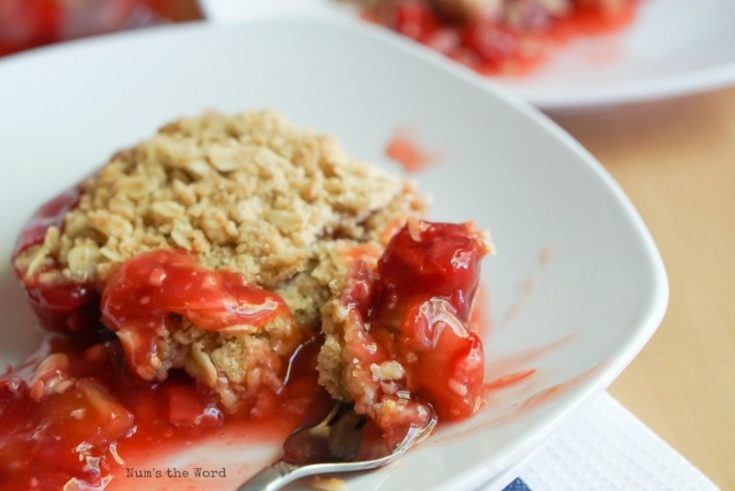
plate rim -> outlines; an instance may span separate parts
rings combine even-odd
[[[735,84],[735,62],[729,64],[697,70],[690,73],[685,72],[660,76],[655,79],[631,83],[625,83],[588,88],[574,96],[559,89],[540,89],[510,88],[519,96],[535,106],[547,111],[569,111],[658,101],[695,95],[729,87]],[[501,80],[496,82],[509,88],[510,84],[504,84]]]

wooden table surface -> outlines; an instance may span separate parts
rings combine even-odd
[[[735,489],[735,88],[675,100],[599,110],[553,117],[593,153],[619,182],[638,209],[658,244],[668,271],[671,291],[669,308],[663,323],[648,345],[611,388],[612,394],[723,489]]]

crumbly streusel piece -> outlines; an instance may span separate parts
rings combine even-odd
[[[319,381],[334,398],[354,402],[355,413],[367,415],[380,428],[387,442],[398,443],[410,426],[422,426],[428,422],[432,411],[443,420],[461,419],[475,413],[482,401],[484,366],[482,342],[471,321],[475,293],[479,284],[481,258],[494,250],[488,235],[471,224],[434,223],[410,218],[406,225],[395,234],[378,259],[356,261],[341,289],[341,294],[329,300],[322,309],[322,328],[325,340],[318,357]]]
[[[215,392],[224,408],[233,412],[243,405],[250,407],[251,412],[257,412],[259,398],[263,391],[275,394],[283,385],[282,375],[286,368],[285,363],[293,351],[303,339],[294,325],[283,322],[275,322],[265,328],[248,332],[209,332],[186,322],[181,328],[164,334],[158,341],[159,356],[166,363],[159,368],[160,378],[165,378],[167,370],[173,367],[183,367],[191,376]]]
[[[421,424],[430,418],[430,411],[424,403],[415,401],[409,392],[401,388],[401,382],[405,377],[407,367],[395,360],[385,361],[379,364],[367,362],[360,353],[370,353],[378,348],[370,333],[370,326],[346,298],[332,298],[323,308],[322,328],[325,334],[325,341],[318,356],[319,383],[336,399],[354,402],[356,413],[366,415],[377,424],[389,441],[396,444],[402,437],[401,431],[413,424]],[[359,273],[347,280],[345,291],[367,288],[366,277]]]

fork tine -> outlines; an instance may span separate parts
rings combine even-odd
[[[329,413],[325,416],[317,424],[310,426],[301,425],[296,428],[289,436],[290,437],[302,432],[307,431],[312,431],[318,428],[321,429],[325,429],[329,426],[331,421],[337,416],[341,409],[344,403],[338,402],[333,405],[330,409]]]

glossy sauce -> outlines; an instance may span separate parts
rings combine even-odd
[[[71,479],[77,479],[90,486],[103,486],[110,476],[121,470],[124,460],[146,460],[167,449],[180,448],[205,439],[214,432],[239,432],[244,428],[251,433],[250,441],[280,441],[305,418],[317,419],[331,400],[317,384],[317,376],[314,369],[319,342],[311,341],[304,344],[292,361],[289,378],[282,392],[273,396],[265,417],[256,417],[247,413],[225,415],[218,409],[214,397],[183,373],[173,371],[165,382],[151,383],[140,380],[127,370],[119,342],[107,331],[72,338],[52,337],[38,358],[49,360],[47,355],[55,353],[53,368],[42,378],[48,382],[61,372],[74,383],[62,393],[38,397],[39,379],[33,375],[33,363],[0,377],[0,413],[3,423],[0,427],[0,489],[61,489]]]

